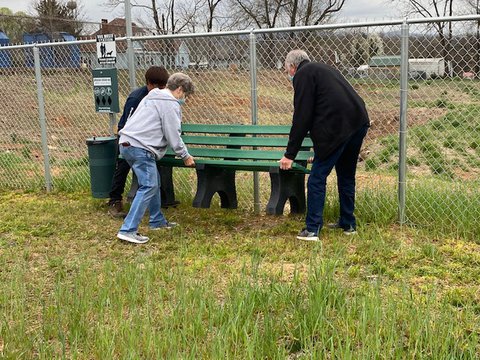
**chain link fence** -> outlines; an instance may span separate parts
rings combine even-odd
[[[382,221],[391,222],[397,220],[399,207],[402,222],[426,225],[437,223],[439,213],[452,214],[450,226],[455,227],[460,222],[475,221],[480,215],[479,185],[480,161],[480,37],[478,16],[430,20],[417,20],[354,24],[341,26],[329,25],[305,28],[276,29],[221,33],[133,38],[134,66],[128,63],[126,38],[117,39],[117,65],[121,108],[130,91],[129,70],[133,68],[137,86],[144,85],[143,73],[152,65],[164,65],[170,73],[182,71],[191,76],[196,86],[196,93],[183,109],[183,121],[189,123],[222,124],[291,124],[293,89],[283,69],[284,57],[293,48],[305,49],[314,61],[324,62],[340,70],[366,102],[372,123],[359,159],[357,212],[364,222]],[[0,185],[4,188],[38,190],[45,186],[45,155],[47,150],[53,188],[69,191],[86,188],[89,182],[88,163],[85,139],[94,135],[103,136],[112,133],[108,115],[95,113],[91,71],[96,65],[96,45],[94,39],[76,42],[38,45],[46,121],[46,149],[42,144],[37,85],[32,45],[0,47],[1,97],[0,110]],[[190,199],[195,189],[196,173],[189,169],[174,169],[174,180],[177,193]],[[240,208],[253,208],[253,177],[251,173],[238,172],[237,185]],[[270,186],[268,174],[259,174],[260,202],[263,209],[267,201]],[[335,190],[330,188],[327,202],[336,203]],[[406,144],[401,144],[402,120],[406,128]],[[335,180],[332,175],[328,187],[335,187]],[[402,104],[402,93],[409,102]]]

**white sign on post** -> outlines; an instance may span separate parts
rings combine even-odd
[[[111,34],[105,34],[96,36],[97,40],[97,60],[99,64],[114,64],[116,61],[116,52],[115,35]]]

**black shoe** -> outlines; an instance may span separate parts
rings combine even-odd
[[[167,208],[171,207],[175,208],[176,206],[180,204],[180,201],[175,200],[171,203],[162,203],[161,207],[163,208]]]
[[[127,213],[123,211],[123,205],[121,201],[117,201],[110,204],[109,205],[108,213],[113,217],[116,218],[125,218],[127,214]]]
[[[313,232],[309,232],[307,229],[303,229],[297,236],[297,239],[301,240],[310,241],[319,241],[319,239],[318,235]]]

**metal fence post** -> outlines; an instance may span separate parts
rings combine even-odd
[[[255,34],[252,29],[249,36],[250,58],[250,74],[251,96],[251,119],[252,125],[257,125],[258,115],[257,92],[257,68],[256,45],[256,39]],[[253,191],[254,195],[254,212],[259,214],[260,210],[259,181],[259,176],[258,172],[253,172],[253,183],[254,187]]]
[[[37,88],[37,94],[39,110],[39,116],[41,131],[42,149],[44,160],[44,173],[45,177],[46,191],[49,192],[52,190],[52,179],[50,170],[50,166],[46,124],[45,105],[43,93],[43,89],[41,73],[41,66],[40,61],[39,50],[37,46],[33,47],[35,73]]]
[[[130,0],[125,0],[125,8],[126,30],[127,52],[127,56],[129,75],[129,80],[130,90],[133,91],[136,87],[135,61],[134,56],[134,51],[132,42],[131,37],[133,36],[131,14],[131,7]]]
[[[116,118],[116,114],[114,113],[109,113],[109,126],[110,134],[111,136],[115,136],[115,126],[117,123]]]
[[[408,86],[409,50],[409,25],[406,18],[401,27],[401,62],[400,85],[400,116],[399,139],[399,167],[398,208],[399,221],[402,226],[406,220],[405,209],[406,211],[406,147],[407,125]]]

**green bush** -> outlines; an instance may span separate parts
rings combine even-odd
[[[365,170],[370,171],[376,170],[378,168],[379,164],[378,160],[374,158],[369,158],[365,160]]]
[[[444,99],[438,99],[434,102],[434,106],[438,108],[447,108],[448,106],[448,101]]]

